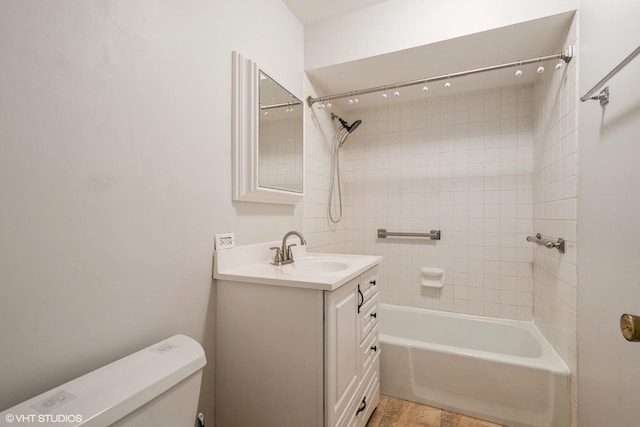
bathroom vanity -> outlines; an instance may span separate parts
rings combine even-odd
[[[269,248],[278,244],[272,242],[215,252],[214,276],[217,280],[216,315],[216,424],[222,426],[364,426],[379,402],[379,355],[377,306],[378,288],[376,273],[381,257],[369,256],[307,253],[304,246],[294,250],[295,263],[279,266],[271,265]]]

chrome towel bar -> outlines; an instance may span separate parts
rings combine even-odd
[[[432,230],[428,233],[404,232],[390,232],[385,229],[377,229],[377,238],[396,237],[422,237],[429,238],[432,240],[441,240],[441,230]]]
[[[554,239],[543,237],[539,232],[534,236],[527,236],[526,240],[529,242],[533,242],[542,245],[546,246],[548,248],[554,248],[558,249],[560,253],[565,253],[565,240],[562,238]]]
[[[590,100],[599,100],[601,106],[606,106],[609,102],[609,88],[607,87],[600,91],[598,95],[593,96],[597,90],[603,86],[631,61],[640,54],[640,46],[639,46],[597,83],[584,95],[579,99],[583,102]]]

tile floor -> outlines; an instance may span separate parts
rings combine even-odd
[[[379,405],[372,415],[366,427],[501,427],[500,425],[440,409],[403,400],[388,396],[381,395]]]

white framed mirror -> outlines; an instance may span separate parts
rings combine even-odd
[[[286,204],[294,204],[304,196],[304,144],[303,103],[268,74],[259,68],[257,64],[233,51],[233,80],[232,129],[233,151],[233,200],[241,201]]]

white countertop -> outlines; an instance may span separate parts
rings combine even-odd
[[[382,256],[339,254],[335,254],[315,252],[307,252],[305,246],[293,247],[293,253],[294,263],[281,266],[272,265],[273,252],[268,249],[274,246],[280,246],[281,242],[268,242],[254,245],[239,246],[235,248],[215,251],[213,278],[220,280],[224,280],[303,288],[330,291],[334,290],[381,262]]]

